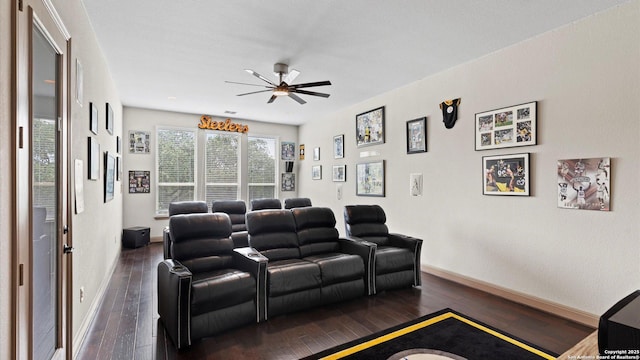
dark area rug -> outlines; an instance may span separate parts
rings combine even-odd
[[[304,359],[389,359],[403,359],[413,353],[430,353],[443,355],[450,354],[453,359],[486,360],[499,360],[503,359],[526,360],[555,359],[558,355],[514,337],[449,309],[445,309],[384,331],[327,350]]]

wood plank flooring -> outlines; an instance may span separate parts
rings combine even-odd
[[[146,247],[135,249],[123,249],[115,270],[98,311],[78,352],[77,359],[260,359],[297,359],[346,342],[371,334],[444,308],[450,308],[558,354],[563,353],[594,331],[594,329],[470,288],[427,274],[422,275],[422,287],[391,291],[338,304],[273,318],[264,323],[249,325],[221,335],[201,340],[188,349],[178,352],[171,341],[165,334],[157,312],[156,266],[162,259],[162,244],[153,243]]]

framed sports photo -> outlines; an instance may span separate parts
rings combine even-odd
[[[334,159],[337,159],[344,158],[344,134],[340,134],[342,135],[337,135],[333,137],[333,143]]]
[[[406,122],[407,154],[418,153],[427,151],[426,132],[426,117],[416,119],[412,120]]]
[[[557,165],[558,189],[558,208],[606,211],[610,211],[611,191],[610,185],[611,171],[611,160],[608,156],[601,158],[591,158],[558,160]]]
[[[522,104],[475,114],[475,150],[483,150],[522,146],[532,145],[536,145],[536,138],[537,130],[536,126],[537,102],[529,102],[531,103]]]
[[[385,107],[383,106],[357,115],[356,116],[356,137],[357,147],[372,145],[382,144],[384,143],[385,127]]]
[[[295,174],[293,173],[282,173],[281,176],[281,191],[295,191]]]
[[[332,169],[332,180],[335,182],[345,182],[346,180],[346,165],[334,165]]]
[[[360,163],[356,165],[356,196],[372,196],[385,197],[385,164],[384,160],[374,162]]]
[[[482,158],[483,166],[483,195],[529,196],[530,177],[529,164],[529,153],[522,153],[520,154],[486,156]]]
[[[313,166],[312,167],[312,180],[321,180],[322,178],[322,166],[320,165],[315,165]]]

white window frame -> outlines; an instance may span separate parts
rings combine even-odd
[[[190,200],[198,199],[198,179],[199,173],[198,164],[199,166],[198,155],[199,138],[197,129],[187,127],[157,126],[155,130],[155,175],[153,181],[155,185],[155,211],[157,215],[168,215],[168,209],[164,210],[159,209],[160,198],[159,200],[160,193],[159,188],[162,186],[177,186],[192,185],[194,188],[194,198]],[[158,133],[165,130],[186,131],[194,133],[194,183],[162,183],[159,181],[160,177],[159,162],[159,147],[160,143]]]
[[[279,136],[273,135],[252,134],[247,136],[246,156],[247,160],[246,170],[247,174],[246,189],[246,199],[247,203],[250,203],[250,186],[267,186],[274,185],[274,198],[280,198],[279,179],[278,173],[279,175],[280,155],[280,140]],[[248,148],[249,138],[265,138],[274,140],[274,160],[275,164],[274,169],[274,183],[250,183],[248,180],[249,157],[249,153]]]

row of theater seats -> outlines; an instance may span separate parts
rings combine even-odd
[[[229,215],[220,212],[183,214],[170,216],[169,230],[172,241],[170,257],[158,264],[158,313],[167,332],[178,349],[188,347],[193,341],[242,325],[264,321],[277,315],[364,296],[395,288],[420,286],[420,254],[423,240],[387,231],[385,212],[378,205],[353,205],[345,207],[344,214],[347,238],[340,238],[332,209],[321,207],[304,207],[289,209],[275,209],[247,212],[246,219],[249,247],[236,247],[231,237],[232,227]]]
[[[232,239],[236,247],[244,247],[248,246],[248,236],[246,231],[245,216],[247,211],[245,202],[242,200],[213,200],[211,208],[211,212],[220,212],[228,214],[231,220],[232,226]],[[194,213],[208,213],[207,203],[203,201],[181,201],[170,203],[168,211],[170,217],[174,215]],[[270,209],[279,209],[283,208],[280,199],[272,198],[264,198],[251,200],[251,211]],[[288,198],[284,200],[284,209],[290,209],[300,207],[312,206],[310,198]],[[163,232],[164,259],[170,258],[170,252],[171,240],[168,225]]]

